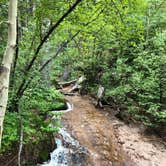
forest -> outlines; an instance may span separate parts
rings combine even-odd
[[[105,123],[105,127],[112,123],[103,117],[104,113],[109,118],[116,118],[119,123],[124,123],[125,126],[135,126],[146,133],[150,134],[149,139],[153,139],[157,142],[161,142],[162,146],[166,146],[166,35],[166,0],[56,0],[0,0],[0,148],[0,166],[31,166],[41,164],[49,159],[49,154],[59,145],[54,140],[58,133],[64,126],[70,134],[75,131],[73,124],[80,126],[87,124],[79,123],[84,117],[86,112],[80,110],[82,109],[94,111],[91,119],[94,120],[89,128],[79,131],[85,134],[90,129],[96,131]],[[95,160],[98,164],[91,162],[91,153],[85,165],[94,166],[122,166],[124,163],[120,161],[122,157]],[[153,159],[148,160],[152,163],[144,162],[135,164],[136,160],[132,159],[133,154],[129,154],[132,162],[124,165],[133,166],[153,166]],[[72,163],[68,161],[68,166],[84,166],[85,156],[73,152],[79,159],[80,163]],[[166,155],[166,149],[161,154],[157,152],[163,163],[157,163],[156,166],[164,166],[166,162],[163,156]],[[69,103],[73,105],[73,109],[77,108],[76,112],[72,111],[64,114],[62,110],[68,109]],[[80,136],[80,141],[76,133],[74,137],[80,142],[80,146],[84,146],[84,135]],[[95,127],[95,122],[99,115],[104,118],[100,122],[101,126]],[[62,166],[59,164],[51,161],[47,166]],[[119,147],[123,149],[123,144],[116,143],[115,147]],[[111,138],[111,130],[108,129],[106,135]],[[113,153],[109,148],[108,153]],[[90,125],[90,119],[86,122]],[[89,111],[85,118],[85,122],[88,115]],[[90,138],[86,138],[91,142]],[[127,156],[124,151],[124,156]]]

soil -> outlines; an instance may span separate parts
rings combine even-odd
[[[115,117],[110,109],[99,109],[95,108],[88,96],[82,97],[78,95],[73,96],[66,96],[66,99],[74,105],[73,111],[64,114],[62,118],[62,122],[67,130],[73,137],[79,141],[82,146],[89,150],[90,157],[90,165],[95,166],[150,166],[166,166],[166,150],[164,142],[161,139],[154,135],[146,135],[143,130],[140,126],[128,125],[124,123]]]

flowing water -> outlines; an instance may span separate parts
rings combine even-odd
[[[57,147],[51,154],[51,159],[50,161],[43,164],[41,165],[44,166],[67,166],[67,153],[69,153],[69,150],[63,147],[62,142],[60,139],[55,139],[57,146]]]
[[[85,166],[86,162],[85,160],[87,157],[88,153],[86,149],[81,146],[80,146],[79,142],[72,137],[70,137],[72,136],[63,129],[60,129],[59,132],[59,137],[62,137],[60,138],[55,138],[56,143],[57,147],[51,154],[51,158],[50,161],[44,163],[39,166]]]
[[[50,160],[42,164],[38,164],[38,166],[83,166],[87,165],[85,161],[88,155],[88,151],[83,147],[79,144],[79,142],[75,139],[64,129],[59,129],[58,135],[58,139],[56,134],[55,140],[57,148],[50,154]],[[61,112],[63,113],[68,112],[73,110],[73,105],[68,102],[67,103],[68,108],[67,110],[55,111],[53,112]],[[56,120],[56,116],[52,118]]]

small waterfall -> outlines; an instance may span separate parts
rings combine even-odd
[[[63,138],[59,139],[60,138],[55,138],[56,143],[57,147],[51,154],[51,158],[50,161],[49,161],[37,166],[85,166],[86,164],[86,160],[88,153],[88,152],[85,148],[81,146],[77,140],[76,140],[68,133],[63,129],[60,129],[59,131],[59,135]]]
[[[63,147],[62,142],[62,140],[56,138],[55,140],[57,145],[57,147],[51,154],[51,159],[50,161],[43,164],[40,166],[67,166],[67,155],[69,152],[69,150]]]
[[[37,166],[87,166],[86,161],[88,157],[88,152],[85,148],[80,145],[78,141],[71,136],[65,129],[59,129],[59,134],[58,138],[55,138],[55,140],[57,147],[50,155],[50,161],[48,161],[42,164],[38,164]],[[73,105],[67,102],[68,110],[56,111],[53,112],[68,112],[72,110],[73,110]],[[56,119],[56,116],[53,116],[53,119]],[[52,125],[51,123],[50,125]]]

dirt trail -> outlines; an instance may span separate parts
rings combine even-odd
[[[79,141],[81,145],[87,148],[90,153],[90,155],[91,165],[96,166],[111,166],[113,161],[115,166],[116,164],[117,166],[124,165],[132,165],[132,164],[123,153],[119,146],[118,145],[115,136],[113,127],[110,122],[107,115],[101,112],[102,111],[97,111],[93,105],[91,104],[87,98],[83,98],[79,96],[74,96],[72,97],[67,97],[67,98],[74,106],[74,110],[70,112],[65,114],[63,117],[63,121],[66,127],[72,135],[73,136]]]
[[[131,127],[116,119],[116,118],[106,111],[96,109],[87,97],[75,96],[69,96],[65,98],[70,101],[74,106],[74,110],[63,115],[62,120],[66,128],[71,134],[74,137],[79,141],[81,145],[87,148],[90,153],[90,165],[95,166],[137,166],[166,166],[166,150],[163,144],[158,143],[154,144],[148,137],[143,136],[138,128]]]

